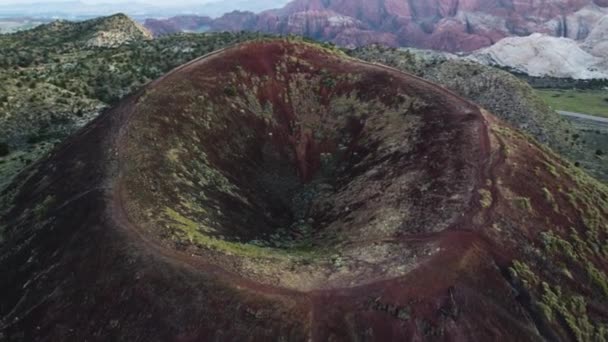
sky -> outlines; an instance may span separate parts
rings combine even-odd
[[[87,4],[108,4],[106,3],[119,4],[140,3],[157,6],[168,6],[183,5],[202,4],[214,2],[218,2],[220,0],[132,0],[128,1],[122,0],[80,0],[80,2]],[[49,3],[47,4],[66,2],[70,0],[0,0],[0,5],[24,4],[35,3]]]
[[[162,17],[180,14],[196,14],[217,17],[234,10],[244,10],[256,12],[274,8],[280,8],[290,0],[0,0],[0,17],[30,17],[74,19],[104,15],[120,12],[136,17]]]

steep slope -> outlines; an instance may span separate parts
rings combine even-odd
[[[544,0],[526,1],[498,0],[470,1],[438,0],[426,1],[362,0],[345,1],[341,0],[294,0],[281,9],[267,11],[256,15],[248,11],[249,20],[243,21],[243,15],[230,15],[217,19],[224,22],[223,27],[229,27],[235,30],[255,30],[270,33],[290,34],[294,33],[337,43],[344,46],[360,46],[376,43],[392,46],[410,46],[449,51],[470,51],[489,46],[505,37],[515,35],[528,35],[535,32],[584,40],[597,23],[607,12],[603,1],[583,0]],[[158,34],[168,33],[167,27],[157,21],[148,27]],[[175,31],[183,29],[177,20],[169,19]],[[211,23],[210,30],[222,29]],[[337,27],[335,23],[350,23]],[[226,20],[232,24],[226,26]]]
[[[593,56],[580,48],[576,41],[566,38],[552,37],[536,33],[526,37],[511,37],[503,39],[492,46],[475,52],[469,58],[484,64],[503,67],[521,73],[537,77],[549,77],[579,79],[608,79],[608,59]],[[591,45],[598,41],[597,34],[590,38]],[[598,49],[603,48],[598,45]]]
[[[606,338],[606,253],[608,189],[473,104],[431,83],[383,66],[364,63],[306,43],[276,40],[252,42],[226,49],[184,65],[122,101],[22,175],[2,196],[0,263],[0,335],[7,340],[295,340],[520,340],[598,340]]]
[[[608,165],[596,156],[596,148],[592,148],[577,137],[581,134],[569,121],[565,120],[538,97],[533,89],[524,81],[505,71],[482,65],[454,55],[425,50],[405,49],[393,49],[375,46],[351,50],[349,54],[358,58],[391,66],[442,85],[462,96],[489,110],[503,120],[538,140],[572,161],[581,164],[584,169],[605,182],[608,181]]]
[[[584,49],[593,55],[598,57],[602,57],[606,59],[608,55],[608,15],[601,18],[592,29],[582,45]]]
[[[544,25],[558,37],[564,37],[579,41],[585,40],[603,18],[608,15],[608,10],[607,6],[599,4],[599,1],[598,4],[590,4],[573,13],[566,14],[555,18]]]

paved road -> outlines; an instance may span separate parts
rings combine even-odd
[[[599,117],[590,115],[572,112],[562,111],[557,111],[560,115],[578,118],[590,120],[594,121],[608,124],[608,118]]]

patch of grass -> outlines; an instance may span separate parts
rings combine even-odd
[[[546,320],[550,322],[563,321],[577,341],[606,341],[608,337],[608,331],[605,325],[591,320],[588,314],[587,301],[583,296],[567,293],[559,286],[553,286],[546,282],[542,281],[540,277],[526,264],[517,260],[513,262],[513,266],[509,269],[512,277],[520,280],[525,288],[533,291],[538,290],[540,293],[540,298],[534,299],[534,304],[539,308]]]
[[[578,341],[598,341],[606,339],[606,329],[602,326],[595,326],[591,323],[587,314],[587,305],[585,299],[581,296],[568,296],[564,294],[559,286],[553,287],[546,283],[543,283],[543,292],[541,306],[545,315],[549,321],[554,321],[558,316],[564,320],[571,331]]]
[[[541,233],[541,239],[545,250],[551,255],[555,255],[556,253],[560,253],[566,256],[571,260],[575,261],[579,259],[579,256],[575,248],[570,242],[563,239],[551,231]]]
[[[526,210],[526,211],[530,212],[532,211],[532,207],[530,199],[525,197],[518,197],[513,200],[515,205],[520,209]]]
[[[509,270],[512,277],[516,277],[520,279],[525,287],[529,289],[534,287],[538,285],[540,281],[539,277],[532,271],[528,265],[515,259],[512,266]]]
[[[567,90],[553,90],[539,89],[541,90],[536,90],[539,96],[549,105],[556,110],[568,111],[604,117],[608,117],[608,102],[605,100],[608,92],[604,90],[579,90],[575,89]]]
[[[310,260],[319,255],[310,249],[294,249],[286,250],[270,247],[264,247],[249,243],[241,243],[228,241],[212,237],[201,232],[199,224],[185,217],[171,208],[165,208],[165,215],[169,220],[171,225],[174,230],[174,238],[182,242],[185,240],[191,243],[211,249],[226,253],[230,255],[235,255],[244,256],[252,258],[279,258],[294,257],[295,259]]]
[[[554,211],[559,212],[559,207],[552,192],[548,189],[545,187],[543,187],[542,192],[543,190],[543,195],[546,201],[550,204],[551,204]]]
[[[549,163],[545,162],[544,161],[544,165],[548,168],[547,169],[554,177],[559,178],[559,174],[555,166]]]
[[[336,83],[336,82],[331,76],[327,76],[323,78],[322,83],[326,88],[331,88],[335,87]]]
[[[546,200],[550,203],[554,203],[555,200],[553,195],[550,190],[545,187],[541,190],[543,190],[543,194]]]
[[[236,87],[232,85],[229,85],[225,87],[224,90],[225,95],[230,96],[228,97],[233,97],[237,95],[237,91]]]
[[[34,207],[33,212],[36,218],[39,220],[43,219],[47,214],[50,208],[50,207],[54,205],[56,200],[54,196],[50,195],[48,195],[42,202],[38,204]]]
[[[600,289],[604,295],[608,297],[608,279],[603,271],[599,270],[595,265],[588,261],[587,261],[585,265],[586,270],[589,277],[593,284]]]
[[[488,209],[486,208],[490,208],[493,202],[493,198],[491,192],[486,189],[481,189],[480,188],[479,193],[481,197],[480,202],[483,208]]]

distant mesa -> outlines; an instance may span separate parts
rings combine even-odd
[[[145,27],[150,29],[155,35],[160,36],[182,31],[189,32],[196,32],[204,30],[209,27],[213,23],[213,19],[205,16],[187,15],[180,16],[176,16],[168,19],[146,19],[144,23]]]
[[[505,1],[501,0],[469,1],[438,0],[424,1],[381,0],[343,1],[294,0],[282,8],[255,14],[251,12],[233,12],[216,19],[202,18],[205,23],[193,30],[191,17],[177,17],[164,20],[148,20],[145,24],[156,36],[184,31],[196,31],[202,29],[213,31],[233,30],[238,31],[243,30],[277,34],[297,34],[320,40],[330,41],[342,46],[351,47],[379,44],[390,46],[404,46],[455,52],[469,52],[492,45],[503,38],[513,36],[526,36],[536,32],[558,37],[563,36],[582,42],[594,28],[598,19],[608,14],[606,0],[528,1]]]
[[[599,6],[604,7],[608,7],[608,0],[594,0],[594,3]]]
[[[0,231],[0,336],[13,340],[83,341],[88,339],[164,341],[227,340],[459,340],[569,340],[573,335],[571,316],[586,320],[579,328],[588,336],[600,336],[606,318],[601,282],[607,258],[595,250],[588,235],[606,236],[608,190],[576,168],[475,105],[434,84],[381,65],[363,62],[300,40],[259,40],[217,51],[178,68],[119,103],[57,148],[49,157],[26,170],[8,190],[13,199]],[[565,240],[581,241],[563,249]],[[587,311],[587,302],[598,307]]]

